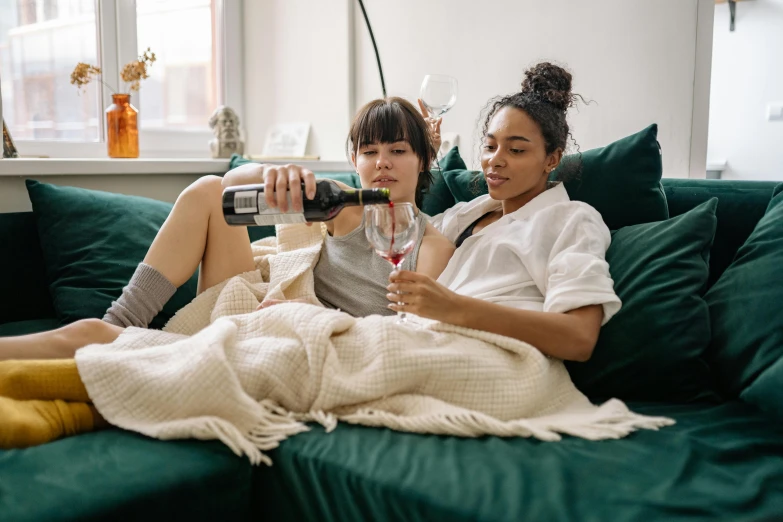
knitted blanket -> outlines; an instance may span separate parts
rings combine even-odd
[[[595,407],[574,387],[562,362],[548,357],[527,343],[497,335],[426,320],[399,326],[393,317],[372,316],[359,319],[315,304],[291,303],[254,311],[262,298],[305,299],[317,304],[313,291],[312,268],[317,260],[322,238],[319,227],[279,226],[277,238],[254,244],[258,271],[231,279],[199,296],[172,319],[164,331],[129,328],[112,344],[87,346],[75,353],[79,372],[98,411],[113,425],[161,439],[219,439],[239,455],[247,455],[253,463],[272,463],[264,452],[275,448],[283,439],[308,429],[305,422],[316,421],[331,431],[338,421],[409,431],[470,437],[485,435],[534,437],[555,442],[563,433],[592,440],[620,438],[639,428],[654,429],[674,423],[670,419],[637,415],[616,399]]]

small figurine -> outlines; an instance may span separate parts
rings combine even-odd
[[[213,158],[230,158],[233,153],[244,154],[244,141],[242,140],[239,125],[239,119],[233,109],[225,106],[219,106],[214,112],[209,120],[209,125],[215,136],[209,143],[211,152]]]

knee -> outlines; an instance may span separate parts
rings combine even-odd
[[[108,323],[102,320],[93,318],[88,318],[77,321],[63,328],[61,334],[65,337],[63,345],[73,349],[74,353],[76,349],[91,344],[104,344],[113,341],[122,330],[122,328]]]
[[[214,175],[208,175],[200,178],[187,187],[180,195],[177,200],[177,204],[181,201],[193,201],[200,205],[210,205],[221,202],[221,198],[223,189],[222,184],[222,178]]]

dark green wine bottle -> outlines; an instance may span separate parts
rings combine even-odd
[[[263,184],[227,187],[223,193],[223,211],[226,222],[230,225],[243,226],[259,226],[296,223],[328,221],[336,217],[343,208],[348,206],[389,203],[389,190],[385,188],[377,189],[342,189],[332,180],[317,180],[316,185],[316,195],[311,201],[304,196],[304,186],[302,187],[303,199],[303,212],[293,212],[289,191],[288,198],[288,212],[282,213],[279,208],[270,208],[266,203]]]

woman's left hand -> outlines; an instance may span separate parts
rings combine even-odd
[[[434,148],[436,152],[436,157],[442,143],[441,130],[442,118],[431,118],[422,100],[418,99],[419,106],[423,117],[428,125],[430,130],[430,134]]]
[[[387,297],[392,303],[388,306],[391,310],[411,313],[426,318],[454,324],[458,323],[458,316],[463,310],[461,304],[462,296],[451,291],[428,276],[410,271],[391,272],[389,279],[391,283],[387,287],[388,292]]]

